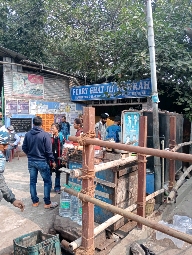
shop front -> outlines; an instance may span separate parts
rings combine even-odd
[[[43,129],[49,132],[51,124],[55,122],[60,122],[62,116],[66,116],[67,121],[73,126],[74,119],[77,118],[82,111],[82,103],[71,102],[70,97],[70,86],[78,85],[82,83],[82,80],[66,73],[59,72],[37,63],[32,62],[26,59],[26,57],[2,47],[0,47],[0,56],[3,61],[0,61],[0,65],[2,62],[2,67],[0,75],[2,76],[1,90],[2,112],[2,123],[7,127],[11,124],[20,136],[24,136],[26,132],[30,130],[32,126],[32,119],[37,115],[42,117],[43,121]],[[72,134],[75,132],[72,127]]]

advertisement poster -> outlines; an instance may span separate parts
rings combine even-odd
[[[79,117],[79,113],[77,112],[72,112],[74,113],[70,113],[70,123],[73,124],[75,119]]]
[[[6,115],[13,114],[17,114],[17,100],[6,100]]]
[[[122,127],[123,133],[123,143],[133,145],[138,146],[139,138],[139,123],[140,113],[136,112],[123,112],[123,124],[122,122],[123,128]]]
[[[13,72],[13,95],[20,96],[30,97],[43,98],[44,90],[44,77],[39,75],[22,73],[15,72],[14,74]]]
[[[29,101],[27,100],[18,100],[18,113],[21,114],[29,114]]]

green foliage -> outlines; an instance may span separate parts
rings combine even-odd
[[[8,1],[0,1],[0,12],[4,14],[0,18],[0,44],[7,48],[11,49],[22,54],[26,56],[31,60],[37,60],[40,62],[47,61],[47,51],[48,37],[46,31],[46,15],[43,0],[35,0],[31,1],[23,0],[12,0]]]

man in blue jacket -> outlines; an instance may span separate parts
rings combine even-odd
[[[51,202],[50,198],[51,184],[52,184],[49,163],[51,162],[53,167],[57,167],[54,161],[54,157],[52,151],[52,145],[50,135],[46,132],[42,130],[42,118],[38,116],[33,119],[33,127],[25,136],[22,148],[27,155],[28,159],[28,167],[30,175],[30,193],[34,208],[39,205],[39,199],[37,196],[36,185],[37,181],[38,171],[39,171],[43,179],[44,183],[44,204],[45,202],[44,209],[55,208],[59,204],[55,202]]]
[[[67,140],[67,136],[70,134],[70,126],[69,122],[66,121],[66,117],[64,115],[61,120],[60,127],[60,132],[62,132],[64,139]]]
[[[113,140],[117,143],[121,142],[120,141],[119,133],[121,132],[121,125],[120,127],[121,121],[121,117],[119,116],[115,116],[114,120],[114,124],[108,127],[107,126],[106,133],[107,131],[106,140],[114,139]]]

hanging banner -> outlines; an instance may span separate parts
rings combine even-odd
[[[120,86],[119,86],[115,83],[108,83],[91,85],[81,86],[76,86],[71,88],[70,91],[71,101],[77,101],[98,100],[110,100],[128,98],[139,98],[151,96],[152,91],[151,84],[151,79],[146,79],[137,82],[133,82],[131,83],[127,82]]]
[[[23,96],[33,98],[31,97],[39,98],[43,98],[44,88],[44,77],[39,75],[22,73],[14,72],[13,75],[13,95],[18,96]]]

